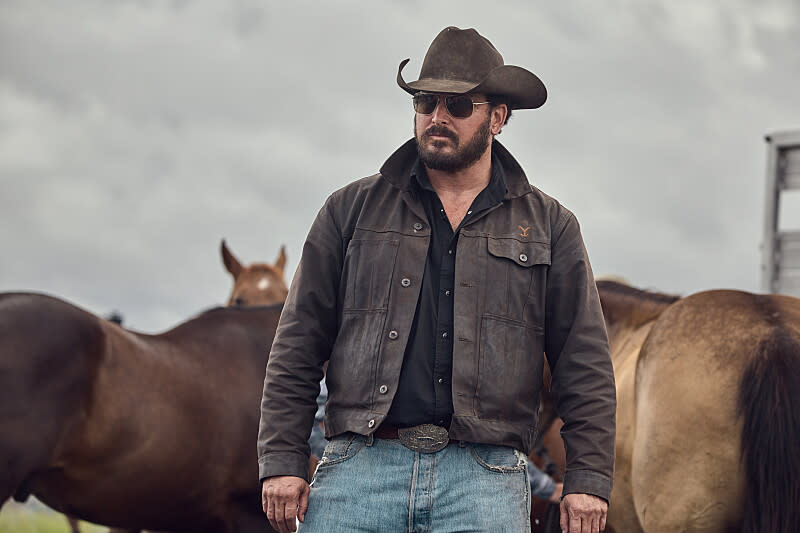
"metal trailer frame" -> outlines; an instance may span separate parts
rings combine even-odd
[[[767,143],[766,198],[764,214],[764,229],[762,245],[762,276],[761,291],[771,293],[781,293],[800,296],[800,231],[780,231],[778,225],[781,193],[790,190],[800,190],[800,130],[771,133],[764,137]]]

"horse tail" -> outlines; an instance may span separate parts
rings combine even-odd
[[[741,440],[741,456],[746,472],[746,499],[743,528],[743,533],[774,533],[800,530],[800,437],[800,343],[785,329],[778,325],[770,335],[762,340],[744,372],[740,384],[737,410],[743,421]]]

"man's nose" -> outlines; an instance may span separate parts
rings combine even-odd
[[[431,115],[431,120],[436,123],[447,122],[452,118],[446,108],[445,102],[443,97],[439,97],[437,103],[436,107]]]

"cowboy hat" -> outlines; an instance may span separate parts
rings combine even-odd
[[[447,27],[438,34],[431,44],[423,61],[419,80],[408,83],[402,78],[402,70],[410,59],[406,59],[400,63],[397,78],[398,86],[413,95],[419,91],[460,94],[474,92],[503,98],[511,109],[526,109],[537,108],[544,104],[547,94],[544,84],[535,74],[521,67],[505,64],[501,55],[489,41],[472,28],[464,30],[454,27]]]

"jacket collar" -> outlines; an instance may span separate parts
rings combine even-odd
[[[410,139],[399,148],[385,161],[380,170],[381,175],[397,188],[403,191],[409,191],[412,185],[411,175],[418,157],[416,139]],[[504,199],[509,199],[523,196],[531,191],[530,184],[522,168],[506,148],[496,140],[492,140],[492,147],[493,161],[498,160],[503,168],[507,190]]]

